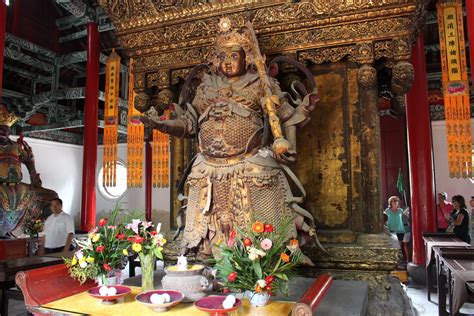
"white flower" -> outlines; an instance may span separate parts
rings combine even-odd
[[[158,223],[156,227],[156,231],[158,235],[159,234],[161,229],[161,225],[163,224],[159,223]]]
[[[80,265],[81,268],[85,268],[87,266],[87,262],[84,260],[85,261],[81,261],[79,265]]]
[[[259,257],[263,257],[267,254],[265,252],[254,247],[250,247],[249,249],[248,247],[249,258],[252,262],[253,261],[259,258]]]
[[[76,252],[75,255],[78,260],[82,259],[83,257],[83,252],[80,250]]]
[[[266,284],[265,280],[261,279],[257,281],[257,283],[262,289],[265,288]]]

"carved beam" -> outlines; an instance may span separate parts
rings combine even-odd
[[[84,20],[85,23],[94,22],[96,19],[96,15],[95,10],[82,0],[56,0],[57,5],[58,4],[67,11],[77,18]]]
[[[4,47],[4,57],[7,58],[15,60],[24,64],[26,64],[33,67],[41,70],[45,72],[52,73],[54,69],[54,65],[40,60],[36,58],[30,56],[19,51],[12,49],[8,47]]]

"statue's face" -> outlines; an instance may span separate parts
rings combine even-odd
[[[5,141],[9,138],[10,132],[10,127],[4,125],[0,125],[0,142],[4,142]]]
[[[219,63],[219,70],[228,78],[232,78],[244,75],[246,71],[245,52],[241,47],[237,46],[230,47],[222,47],[218,55]]]

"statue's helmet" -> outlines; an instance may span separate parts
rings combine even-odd
[[[19,117],[16,115],[12,113],[8,112],[8,111],[5,105],[0,103],[0,126],[5,126],[10,127],[14,124],[19,120]]]
[[[215,44],[215,51],[212,57],[211,63],[216,66],[220,63],[219,62],[218,57],[220,52],[224,49],[230,47],[238,47],[242,48],[245,53],[246,66],[253,64],[253,55],[250,42],[250,38],[245,27],[238,30],[231,31],[231,22],[229,18],[225,17],[220,19],[219,27],[222,32],[216,39]]]

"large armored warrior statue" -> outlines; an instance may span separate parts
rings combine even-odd
[[[27,215],[37,218],[42,216],[44,211],[48,206],[50,200],[57,196],[56,192],[42,188],[41,179],[35,168],[34,157],[30,146],[20,137],[16,143],[10,139],[10,127],[19,119],[16,115],[9,113],[3,105],[0,105],[0,237],[12,231],[20,224],[22,219]],[[21,183],[22,177],[21,166],[22,162],[26,166],[30,175],[31,185],[23,183]]]
[[[256,220],[272,224],[278,228],[293,217],[294,223],[290,230],[291,237],[297,237],[297,229],[317,242],[312,215],[297,204],[304,200],[305,193],[295,176],[285,164],[295,158],[295,127],[306,122],[317,98],[314,80],[309,74],[311,93],[294,100],[296,107],[292,107],[280,89],[277,81],[269,77],[265,70],[264,61],[258,50],[251,25],[239,31],[229,31],[230,20],[222,19],[219,26],[226,32],[217,38],[215,55],[208,74],[204,75],[191,104],[186,102],[186,83],[181,94],[180,105],[175,106],[180,117],[172,120],[161,120],[155,107],[148,110],[141,120],[148,126],[178,137],[198,137],[200,152],[195,159],[187,179],[189,191],[184,232],[184,247],[190,249],[198,247],[202,254],[212,254],[212,245],[227,238],[234,226],[247,228]],[[298,197],[293,195],[287,177],[301,190]],[[266,135],[270,129],[273,135],[273,146],[267,146]],[[141,95],[138,102],[150,102],[148,97]],[[298,68],[310,72],[299,63]]]

